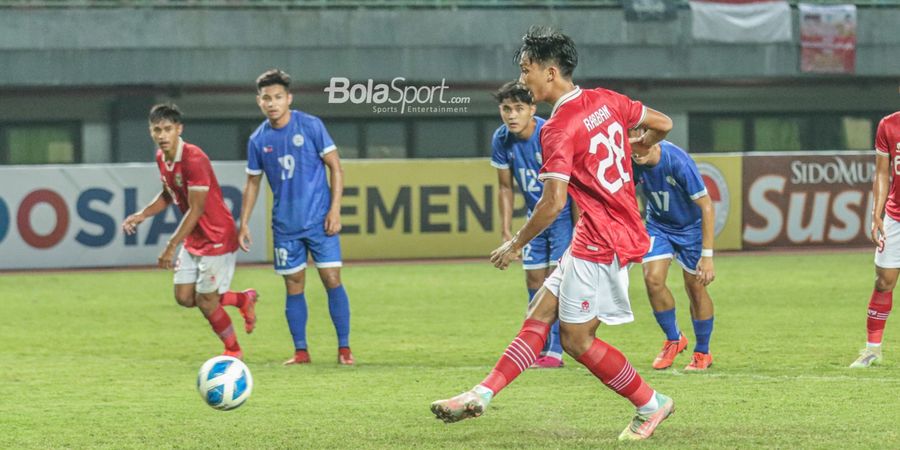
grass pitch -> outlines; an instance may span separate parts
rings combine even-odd
[[[270,269],[239,267],[232,288],[256,287],[261,293],[258,330],[247,337],[237,310],[229,308],[256,384],[251,399],[235,412],[218,412],[204,405],[194,389],[197,369],[222,348],[198,310],[178,307],[171,296],[171,274],[161,271],[0,274],[0,448],[461,448],[592,448],[612,446],[633,413],[630,403],[609,391],[571,357],[562,370],[528,371],[496,398],[484,417],[447,426],[431,417],[429,402],[467,390],[482,379],[520,327],[527,297],[520,268],[501,273],[485,263],[350,265],[342,273],[353,308],[351,342],[358,366],[337,367],[334,333],[321,283],[310,275],[307,292],[310,308],[309,339],[313,365],[281,367],[293,350],[283,314],[283,283]],[[710,289],[717,309],[712,345],[715,364],[707,374],[686,374],[681,370],[689,361],[689,350],[676,359],[675,370],[655,372],[649,366],[664,339],[651,314],[638,267],[633,267],[631,294],[637,322],[617,327],[600,327],[599,336],[620,348],[652,386],[676,399],[676,412],[644,446],[656,448],[900,448],[900,372],[900,317],[890,317],[885,335],[885,364],[870,370],[846,369],[864,343],[866,307],[874,275],[871,251],[833,254],[721,255],[716,258],[717,279]],[[674,265],[668,281],[677,298],[679,325],[694,341],[678,265]]]

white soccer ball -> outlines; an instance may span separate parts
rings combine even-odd
[[[199,394],[208,405],[219,410],[232,410],[242,405],[251,394],[253,383],[251,373],[245,364],[239,359],[228,356],[217,356],[206,361],[200,369],[197,382]]]

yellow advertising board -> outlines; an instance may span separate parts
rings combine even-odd
[[[445,160],[422,160],[344,161],[345,184],[342,214],[342,250],[345,259],[438,258],[487,256],[500,242],[500,228],[496,169],[490,166],[488,159],[449,159]],[[519,195],[516,202],[521,216],[523,199]]]
[[[716,233],[715,248],[725,250],[736,250],[742,248],[742,166],[743,156],[739,154],[718,155],[712,154],[693,154],[692,157],[697,164],[715,208],[716,218]]]
[[[345,185],[342,207],[342,224],[341,241],[343,258],[347,260],[430,258],[487,257],[501,242],[496,168],[491,167],[487,158],[467,159],[389,160],[343,160]],[[741,249],[741,155],[694,155],[715,205],[717,216],[716,249]],[[524,223],[525,210],[522,195],[516,192],[513,233]],[[271,192],[266,206],[271,208]]]

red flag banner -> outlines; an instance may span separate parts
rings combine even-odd
[[[801,72],[829,73],[855,73],[856,27],[856,5],[815,6],[802,3],[798,5],[800,14],[801,54]]]
[[[706,41],[733,43],[768,43],[792,41],[791,8],[786,0],[691,0],[689,4],[692,12],[692,32],[694,39]]]

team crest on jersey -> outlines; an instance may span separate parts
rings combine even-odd
[[[678,185],[676,180],[671,176],[666,176],[666,182],[671,185],[677,187]]]
[[[263,148],[263,152],[266,153],[271,153],[274,151],[273,146],[264,146]]]
[[[181,173],[176,173],[174,176],[174,181],[177,187],[182,187],[183,181],[182,183],[182,178]]]
[[[725,177],[714,165],[703,162],[697,162],[697,166],[714,207],[715,215],[715,235],[718,236],[724,228],[727,222],[730,205],[730,197],[727,183]]]
[[[535,155],[535,159],[539,165],[542,165],[542,153],[540,152],[535,152],[534,157]]]
[[[297,147],[301,147],[304,143],[305,142],[304,138],[302,134],[295,134],[292,139],[293,144]]]
[[[590,309],[590,302],[586,300],[581,303],[581,308],[583,312],[588,312]]]

